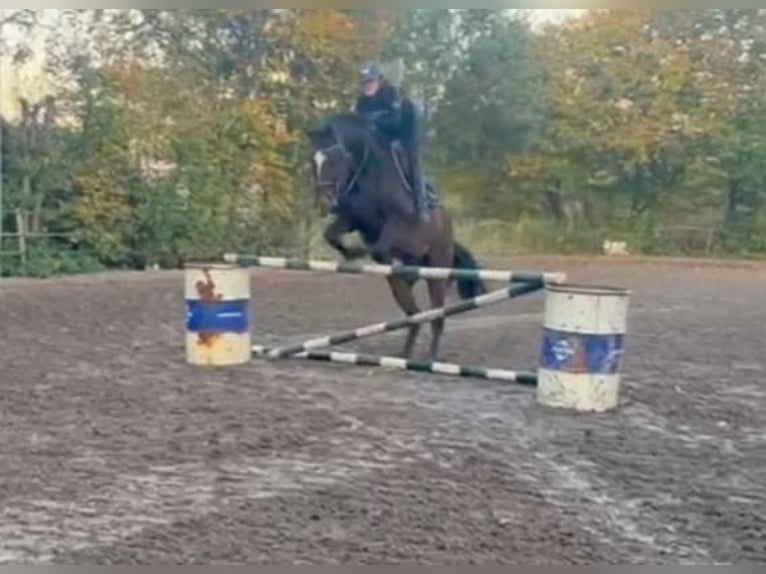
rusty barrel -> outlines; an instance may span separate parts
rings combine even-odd
[[[251,360],[250,278],[248,270],[237,266],[224,264],[189,264],[185,268],[186,332],[186,351],[188,363],[198,366],[229,366],[245,364]]]
[[[541,358],[538,374],[538,402],[545,406],[583,412],[605,412],[618,407],[627,323],[629,293],[626,289],[561,284],[547,285]]]

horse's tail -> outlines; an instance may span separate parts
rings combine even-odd
[[[463,300],[471,299],[486,294],[488,291],[484,282],[480,280],[464,279],[458,279],[457,282],[458,293]],[[479,270],[480,266],[470,251],[455,241],[454,248],[454,252],[453,267],[460,269],[470,269]]]

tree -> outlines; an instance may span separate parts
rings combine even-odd
[[[458,36],[468,42],[460,65],[446,83],[444,97],[435,120],[436,125],[438,158],[441,163],[461,172],[475,174],[463,194],[468,194],[475,213],[507,213],[509,217],[520,209],[520,198],[509,189],[505,166],[510,157],[531,153],[539,147],[547,113],[547,105],[542,73],[536,61],[533,37],[528,25],[524,20],[488,11],[468,11],[462,18]],[[474,12],[491,12],[487,14],[474,14]]]
[[[662,11],[652,24],[659,33],[678,39],[693,63],[697,89],[711,126],[700,147],[704,160],[695,162],[695,182],[703,181],[716,190],[716,207],[731,247],[753,244],[763,245],[766,232],[761,219],[766,203],[766,170],[766,144],[764,116],[766,112],[766,15],[763,10],[741,9],[718,9],[675,12]]]
[[[562,155],[589,169],[588,178],[593,188],[610,191],[610,201],[614,207],[624,205],[632,217],[651,212],[684,174],[684,149],[710,127],[698,110],[691,62],[688,54],[676,48],[675,40],[651,33],[651,12],[609,10],[598,12],[560,28],[549,30],[541,43],[551,81],[555,116],[549,136],[555,143],[556,155]]]
[[[426,118],[430,118],[443,99],[445,84],[456,70],[458,63],[457,34],[458,10],[450,9],[417,9],[404,11],[398,14],[382,54],[383,59],[387,61],[401,60],[404,68],[403,80],[409,92],[420,100]]]
[[[38,11],[30,9],[0,9],[0,58],[5,59],[9,54],[13,63],[20,63],[26,60],[31,54],[30,48],[23,42],[18,42],[11,46],[7,40],[9,30],[14,30],[23,34],[27,33],[34,27],[37,22]]]

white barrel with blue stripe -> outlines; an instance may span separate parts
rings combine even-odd
[[[231,265],[207,264],[187,265],[185,272],[185,294],[187,315],[186,328],[186,350],[188,363],[198,366],[231,366],[245,364],[251,360],[250,289],[250,275],[247,269]]]
[[[618,407],[627,323],[629,292],[620,288],[579,286],[562,284],[547,286],[541,359],[538,375],[538,402],[545,406],[584,412],[605,412]]]

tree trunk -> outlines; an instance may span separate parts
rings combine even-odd
[[[546,188],[545,193],[546,207],[559,224],[566,221],[566,215],[564,205],[564,200],[562,196],[561,189],[562,186],[560,181],[556,180],[552,186]]]
[[[726,228],[732,228],[736,227],[739,219],[738,212],[741,200],[741,188],[739,180],[730,180],[729,187],[727,192],[726,211],[724,215],[724,224]]]
[[[27,262],[27,228],[26,215],[22,209],[18,209],[16,212],[16,221],[17,233],[18,247],[22,265],[22,268],[26,268]]]

